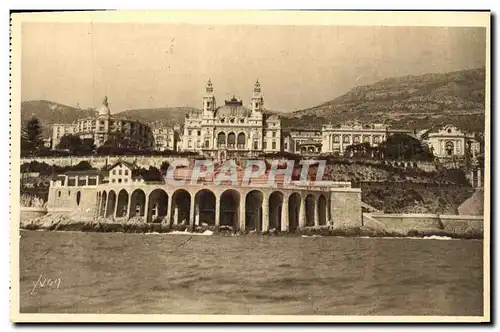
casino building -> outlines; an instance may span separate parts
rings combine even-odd
[[[229,100],[225,100],[223,105],[218,105],[215,96],[212,82],[208,80],[205,93],[202,99],[203,106],[201,112],[192,112],[186,115],[180,146],[180,150],[196,152],[213,157],[221,155],[226,157],[245,156],[255,156],[262,153],[269,153],[281,151],[281,123],[279,118],[275,115],[266,114],[264,106],[264,99],[261,93],[261,87],[259,81],[255,83],[249,107],[244,106],[243,101],[234,97]]]

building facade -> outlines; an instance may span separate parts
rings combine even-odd
[[[371,124],[363,125],[355,123],[353,124],[346,124],[338,126],[328,125],[324,125],[322,128],[322,140],[321,153],[336,153],[343,154],[348,146],[364,143],[368,143],[372,146],[376,146],[385,141],[389,135],[397,133],[412,135],[414,131],[410,130],[405,130],[391,129],[387,126],[380,124]]]
[[[322,131],[319,129],[293,128],[284,136],[283,150],[287,152],[305,155],[315,155],[321,153],[322,141]]]
[[[423,142],[427,144],[435,156],[442,159],[465,156],[466,152],[469,151],[471,156],[474,157],[480,153],[480,142],[473,134],[467,133],[450,124],[437,128],[425,131],[420,133],[419,137]]]
[[[145,148],[149,149],[153,147],[153,134],[149,125],[136,121],[111,115],[108,105],[107,97],[105,97],[102,104],[97,111],[95,116],[79,119],[75,123],[69,124],[54,124],[52,132],[52,148],[56,149],[61,139],[64,135],[71,134],[79,136],[82,139],[91,139],[96,147],[103,145],[106,141],[112,137],[122,140],[129,140],[131,144],[139,148]]]
[[[180,132],[181,128],[180,125],[176,125],[173,127],[169,127],[164,125],[160,123],[156,123],[152,125],[152,130],[154,141],[153,148],[157,151],[177,151],[177,146],[180,139]]]
[[[203,108],[201,112],[191,112],[186,116],[182,135],[181,150],[186,151],[198,152],[210,156],[221,154],[228,156],[250,156],[263,153],[281,152],[281,121],[277,116],[266,114],[264,107],[264,99],[261,93],[261,88],[258,80],[255,84],[250,107],[244,106],[243,102],[234,97],[230,100],[226,100],[222,106],[218,106],[214,93],[212,82],[208,80],[204,97],[202,98]]]

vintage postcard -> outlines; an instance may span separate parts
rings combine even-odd
[[[11,14],[11,320],[15,322],[490,322],[490,12],[185,11],[100,11]]]

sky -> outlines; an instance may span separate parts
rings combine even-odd
[[[312,107],[339,96],[356,86],[370,84],[386,78],[485,67],[486,31],[482,28],[330,26],[284,26],[148,24],[118,23],[31,23],[22,24],[21,96],[23,101],[34,100],[48,100],[71,106],[98,107],[106,94],[111,112],[115,113],[129,109],[186,106],[201,108],[206,81],[211,78],[218,105],[234,96],[249,104],[256,78],[260,81],[266,108],[286,112]]]

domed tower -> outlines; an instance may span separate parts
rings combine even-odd
[[[214,111],[216,107],[216,100],[213,93],[213,86],[211,80],[209,79],[206,85],[206,92],[204,97],[203,98],[203,117],[207,116],[212,117]]]
[[[108,101],[108,99],[106,95],[103,100],[102,104],[99,108],[97,112],[98,117],[110,117],[110,111]]]
[[[264,100],[261,93],[261,87],[259,81],[257,80],[254,86],[253,95],[253,96],[251,100],[252,106],[252,113],[260,115],[262,113],[264,102]]]

